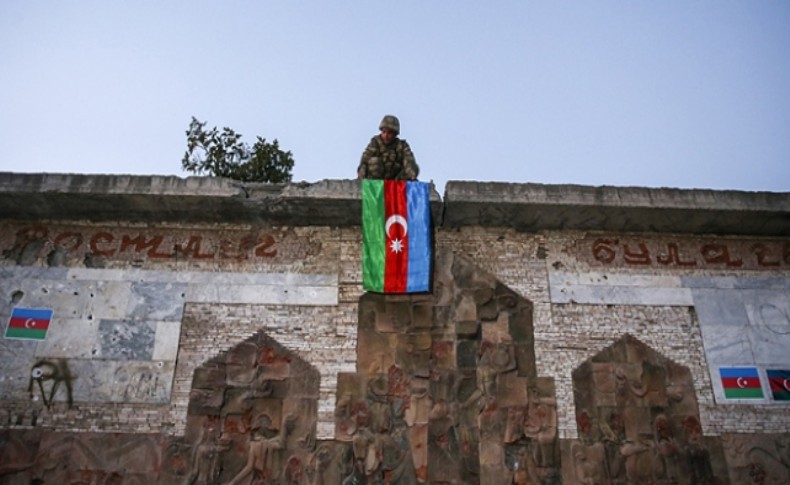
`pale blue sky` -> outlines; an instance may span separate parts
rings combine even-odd
[[[304,1],[163,1],[3,0],[0,11],[0,171],[189,175],[180,168],[191,115],[212,125],[233,127],[250,144],[258,134],[294,152],[294,181],[354,178],[360,154],[385,113],[400,116],[403,137],[411,144],[422,170],[420,179],[435,181],[441,193],[447,180],[465,180],[631,186],[790,191],[790,3],[786,1],[464,1],[334,2]]]

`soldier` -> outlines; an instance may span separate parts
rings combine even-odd
[[[392,115],[385,115],[379,126],[380,134],[373,137],[363,153],[358,169],[358,178],[410,180],[416,180],[419,173],[419,169],[412,152],[407,142],[397,137],[400,130],[400,126],[398,118]]]

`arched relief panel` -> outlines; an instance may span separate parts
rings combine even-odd
[[[632,336],[626,335],[576,368],[572,374],[579,439],[563,441],[563,456],[569,457],[563,465],[563,483],[726,483],[727,471],[721,440],[717,437],[702,436],[697,399],[689,369],[659,354]]]
[[[187,415],[186,433],[182,440],[174,440],[171,446],[180,444],[189,449],[190,466],[183,470],[170,470],[174,483],[185,478],[193,479],[198,483],[250,483],[255,480],[274,480],[286,476],[303,476],[314,453],[320,376],[318,370],[262,332],[260,332],[201,365],[194,372]]]
[[[360,300],[356,374],[341,373],[338,378],[336,425],[336,439],[350,444],[360,479],[397,476],[409,483],[533,483],[559,477],[560,462],[553,380],[536,376],[532,303],[471,263],[449,252],[439,252],[436,259],[433,294],[399,295],[364,294]]]

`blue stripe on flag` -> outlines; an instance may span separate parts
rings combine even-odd
[[[723,367],[719,369],[719,371],[722,378],[735,378],[739,377],[752,378],[759,378],[757,368],[753,367],[744,367],[736,368],[732,367],[728,368]]]
[[[790,370],[768,369],[767,371],[766,369],[767,376],[769,379],[774,378],[774,379],[781,378],[790,378]]]
[[[429,184],[424,182],[407,182],[406,186],[408,230],[408,265],[407,292],[429,292],[431,263],[431,234],[429,192]]]
[[[50,320],[54,311],[50,309],[15,308],[12,311],[11,318],[19,318],[43,320]]]

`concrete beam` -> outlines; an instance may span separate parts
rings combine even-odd
[[[457,227],[473,225],[507,227],[526,232],[545,230],[597,230],[606,231],[785,236],[790,235],[790,193],[674,189],[664,188],[655,189],[630,187],[489,183],[449,181],[446,186],[444,226]]]
[[[56,174],[0,173],[0,218],[17,220],[46,219],[50,220],[198,222],[263,223],[300,226],[318,225],[338,227],[360,226],[360,186],[358,180],[324,180],[314,183],[265,184],[245,183],[211,177]],[[783,236],[790,236],[790,193],[582,186],[451,181],[446,186],[444,203],[435,190],[430,193],[434,227],[486,226],[511,228],[525,232],[548,230],[582,230]]]
[[[29,174],[0,172],[0,218],[19,220],[32,219],[105,221],[220,222],[245,223],[264,222],[268,224],[302,226],[316,225],[341,227],[361,225],[361,184],[356,180],[324,180],[314,183],[306,182],[283,184],[245,183],[214,177],[139,176],[123,175],[41,174]],[[439,194],[432,188],[431,203],[434,225],[441,225],[442,206]]]

